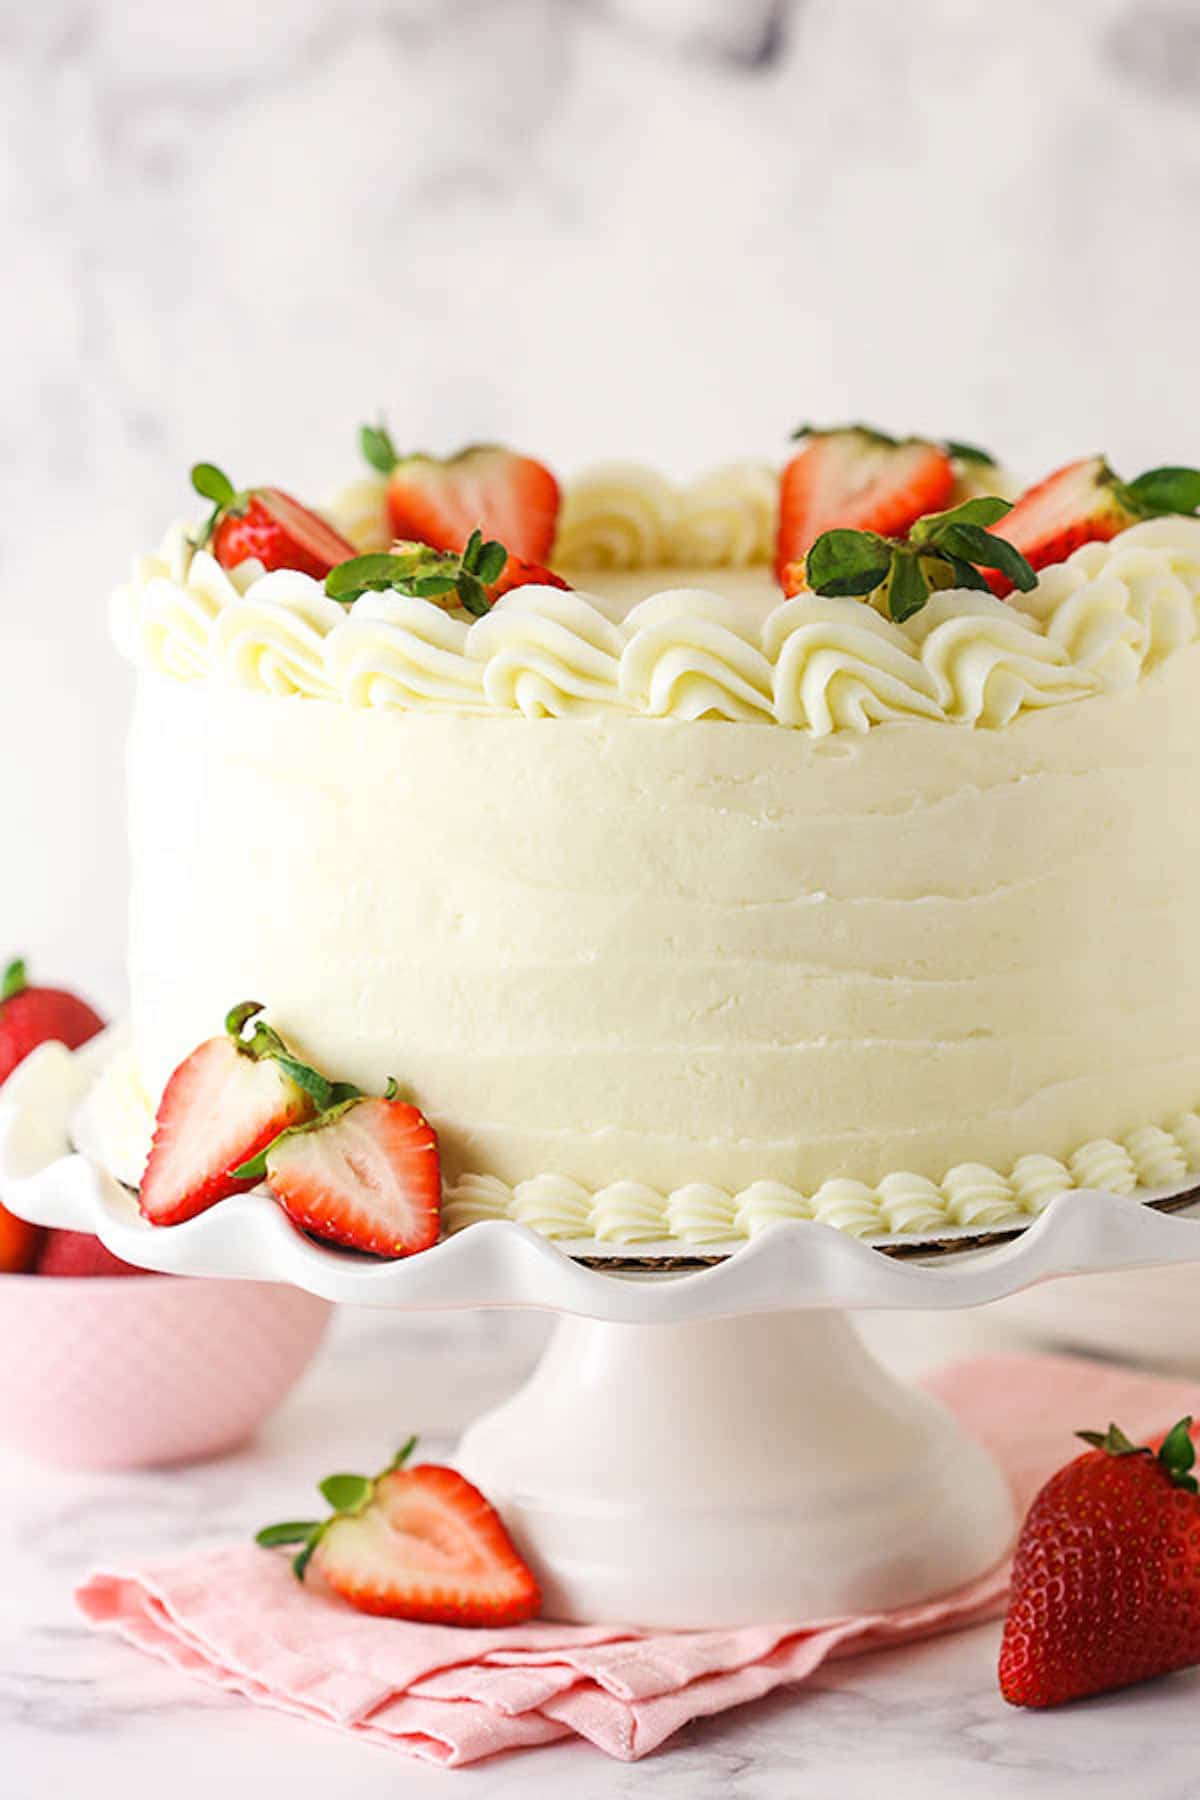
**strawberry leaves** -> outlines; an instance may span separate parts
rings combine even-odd
[[[0,1004],[14,998],[28,988],[27,968],[23,959],[17,957],[7,965],[0,980]]]
[[[335,567],[325,579],[327,596],[349,607],[369,591],[390,591],[435,601],[450,597],[474,617],[484,616],[492,605],[486,589],[501,577],[509,558],[504,544],[485,540],[478,529],[472,532],[461,554],[438,551],[428,545],[404,540],[387,553],[375,553],[353,558]]]
[[[243,509],[248,502],[249,496],[236,490],[227,475],[213,463],[201,462],[192,466],[190,477],[195,492],[212,503],[213,509],[195,540],[196,548],[203,548],[208,545],[222,518],[229,512]]]
[[[389,475],[400,459],[386,426],[381,421],[377,426],[365,425],[360,428],[359,439],[360,450],[367,463],[380,474]]]
[[[405,1466],[417,1445],[417,1436],[410,1436],[385,1469],[372,1479],[356,1473],[336,1473],[321,1481],[318,1490],[333,1510],[325,1520],[288,1521],[262,1528],[255,1536],[255,1542],[262,1547],[271,1548],[299,1545],[300,1549],[291,1562],[297,1579],[303,1582],[308,1565],[325,1532],[339,1518],[360,1516],[373,1501],[376,1481]]]
[[[1037,575],[1019,551],[989,529],[1011,510],[1010,503],[996,496],[980,496],[948,510],[918,519],[904,539],[891,539],[876,533],[839,528],[823,533],[815,540],[806,558],[807,585],[819,595],[865,597],[885,587],[888,615],[899,624],[923,608],[934,588],[957,586],[986,591],[989,584],[980,569],[999,569],[1014,586],[1026,592],[1036,586]]]
[[[1115,1423],[1110,1423],[1106,1432],[1078,1431],[1075,1435],[1091,1446],[1115,1458],[1136,1456],[1152,1458],[1174,1486],[1192,1494],[1200,1493],[1200,1485],[1192,1472],[1196,1459],[1196,1451],[1191,1435],[1192,1419],[1190,1415],[1179,1420],[1165,1436],[1156,1455],[1149,1447],[1134,1444]]]
[[[1200,507],[1200,470],[1177,466],[1165,466],[1147,471],[1130,483],[1117,483],[1117,492],[1122,502],[1135,516],[1146,517],[1173,514],[1194,514]]]
[[[356,1085],[346,1082],[332,1082],[318,1071],[295,1057],[277,1032],[257,1016],[264,1010],[259,1002],[246,1001],[230,1009],[225,1020],[225,1028],[240,1054],[254,1061],[270,1060],[312,1100],[315,1116],[305,1123],[317,1125],[365,1097]],[[267,1156],[276,1143],[299,1127],[288,1127],[259,1152],[231,1172],[236,1181],[262,1180],[266,1173]],[[395,1085],[389,1084],[389,1097]],[[247,1029],[252,1023],[253,1028],[247,1036]]]

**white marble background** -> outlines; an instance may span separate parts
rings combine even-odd
[[[445,449],[482,434],[515,439],[567,469],[598,454],[644,454],[681,473],[738,452],[777,455],[798,419],[855,417],[981,439],[1027,470],[1100,446],[1129,466],[1200,458],[1195,316],[1200,234],[1200,8],[1185,0],[612,0],[48,0],[34,8],[0,0],[0,125],[3,219],[0,571],[0,952],[14,946],[118,1002],[125,881],[119,759],[129,683],[106,644],[105,594],[128,560],[186,500],[186,467],[200,455],[227,463],[234,476],[318,492],[353,463],[355,423],[384,407],[401,442]]]

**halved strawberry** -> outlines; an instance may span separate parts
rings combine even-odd
[[[321,580],[335,565],[357,555],[354,547],[319,516],[276,487],[261,487],[238,492],[223,472],[209,463],[195,464],[190,475],[195,491],[215,504],[200,541],[211,544],[213,554],[222,566],[231,569],[247,559],[258,559],[267,570],[290,568]]]
[[[276,1034],[260,1024],[247,1041],[242,1030],[262,1009],[252,1001],[230,1010],[224,1036],[205,1041],[182,1062],[170,1077],[158,1108],[155,1133],[140,1188],[139,1203],[142,1214],[154,1225],[173,1225],[196,1216],[220,1200],[253,1187],[258,1177],[243,1177],[238,1170],[288,1128],[310,1118],[323,1093],[314,1094],[306,1078],[314,1074],[292,1060]]]
[[[1102,455],[1080,459],[1056,470],[1023,493],[997,528],[1024,556],[1035,570],[1059,563],[1086,542],[1110,540],[1139,519],[1173,513],[1193,514],[1200,505],[1200,471],[1181,467],[1155,468],[1127,484],[1118,479]],[[992,590],[1001,596],[1011,591],[1011,583],[998,571],[988,575]]]
[[[422,542],[438,550],[461,552],[475,529],[504,543],[513,558],[540,565],[548,559],[553,545],[560,501],[560,489],[552,472],[540,462],[500,445],[473,445],[444,460],[424,454],[398,455],[387,431],[381,427],[365,427],[360,435],[362,450],[372,466],[388,476],[387,504],[393,532],[397,538]]]
[[[373,1479],[351,1474],[334,1475],[321,1484],[320,1492],[336,1510],[326,1521],[298,1521],[265,1528],[255,1540],[265,1546],[302,1545],[292,1565],[301,1581],[311,1560],[329,1585],[358,1610],[377,1615],[463,1627],[500,1627],[523,1622],[537,1615],[542,1601],[535,1577],[518,1554],[498,1514],[480,1492],[457,1471],[437,1465],[404,1466],[417,1441],[411,1438],[386,1470]]]
[[[829,529],[844,528],[873,531],[888,538],[902,535],[919,518],[948,504],[956,483],[952,460],[943,446],[917,439],[897,440],[863,425],[826,430],[802,428],[803,446],[782,471],[775,571],[782,585],[789,565],[800,565],[815,540]]]
[[[474,616],[483,616],[500,596],[514,588],[535,583],[565,589],[570,585],[552,571],[509,555],[504,545],[494,540],[485,542],[476,528],[461,553],[434,550],[431,546],[411,540],[396,540],[387,552],[365,554],[341,565],[326,578],[326,595],[349,607],[366,593],[391,591],[416,597],[450,608],[459,607]]]
[[[394,1082],[384,1097],[354,1097],[341,1102],[295,1130],[288,1131],[267,1149],[264,1160],[267,1184],[289,1217],[305,1230],[325,1240],[385,1257],[401,1257],[431,1247],[439,1235],[441,1184],[437,1135],[416,1107],[396,1099]]]

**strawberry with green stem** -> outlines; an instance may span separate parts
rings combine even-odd
[[[1191,1417],[1184,1417],[1166,1434],[1157,1450],[1133,1444],[1115,1424],[1106,1431],[1077,1433],[1092,1448],[1059,1470],[1037,1494],[1022,1526],[1015,1554],[999,1664],[1000,1689],[1010,1704],[1041,1708],[1117,1688],[1200,1662],[1200,1510]]]
[[[16,957],[0,974],[0,1086],[31,1052],[47,1041],[62,1042],[69,1050],[81,1047],[104,1028],[104,1021],[90,1006],[69,991],[30,984],[25,960]],[[45,1238],[42,1230],[0,1207],[0,1273],[25,1273],[33,1266]]]
[[[821,595],[868,597],[880,591],[888,616],[900,623],[920,611],[935,588],[958,587],[989,591],[988,569],[1001,571],[1011,584],[1027,592],[1036,585],[1036,574],[1017,549],[991,529],[1012,510],[1009,502],[994,496],[980,496],[942,513],[930,514],[915,521],[905,537],[889,537],[874,531],[835,529],[823,533],[811,546],[804,563],[804,586]]]
[[[535,1578],[514,1547],[497,1513],[473,1485],[455,1470],[434,1465],[407,1466],[418,1441],[412,1437],[379,1475],[336,1474],[321,1482],[319,1490],[334,1512],[324,1520],[290,1521],[261,1529],[255,1540],[263,1547],[300,1546],[291,1566],[300,1582],[313,1565],[331,1588],[359,1611],[396,1618],[465,1627],[500,1627],[525,1622],[540,1611],[541,1598]]]
[[[355,548],[322,518],[279,489],[270,486],[237,491],[222,470],[209,463],[197,463],[190,472],[194,490],[214,506],[196,541],[198,549],[210,546],[218,563],[229,570],[250,559],[259,561],[266,570],[293,569],[320,580],[338,564],[356,555]]]
[[[359,1091],[335,1084],[293,1056],[277,1032],[261,1020],[262,1005],[251,1001],[233,1007],[226,1017],[224,1035],[204,1041],[172,1073],[158,1107],[154,1137],[140,1187],[139,1208],[152,1225],[174,1225],[190,1219],[220,1201],[255,1185],[255,1179],[240,1175],[239,1167],[277,1138],[281,1132]]]
[[[473,445],[444,460],[424,453],[399,454],[385,426],[381,424],[360,430],[360,447],[368,464],[387,477],[387,508],[392,531],[398,540],[421,543],[444,552],[463,552],[474,531],[503,543],[514,563],[541,569],[553,550],[561,495],[556,478],[544,464],[501,445]],[[515,579],[508,579],[505,587],[519,585]]]
[[[956,481],[953,458],[946,446],[918,438],[898,439],[863,423],[831,428],[803,425],[793,435],[802,445],[781,473],[775,571],[786,591],[791,591],[792,575],[817,539],[828,530],[843,528],[875,532],[887,536],[902,534],[920,517],[950,502]]]
[[[326,594],[348,607],[370,591],[393,591],[451,607],[456,605],[476,617],[484,615],[501,595],[515,587],[536,584],[566,589],[568,584],[550,570],[526,564],[510,555],[503,543],[484,540],[479,529],[472,531],[461,553],[440,551],[425,543],[398,541],[389,552],[364,554],[340,565],[325,578]]]
[[[1035,571],[1062,561],[1087,542],[1108,541],[1139,520],[1167,515],[1193,515],[1200,509],[1200,470],[1179,466],[1153,468],[1127,484],[1117,477],[1102,456],[1090,456],[1063,466],[1021,494],[1005,518],[1003,535]],[[993,591],[1004,596],[1014,584],[1005,568],[995,564],[988,580]]]

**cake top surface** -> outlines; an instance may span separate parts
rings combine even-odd
[[[811,435],[781,473],[762,462],[734,462],[680,486],[637,462],[600,464],[560,489],[543,465],[490,446],[451,459],[405,458],[340,487],[317,515],[271,488],[238,493],[210,466],[196,484],[215,504],[207,525],[174,525],[157,553],[139,558],[111,610],[117,645],[139,666],[180,681],[219,680],[272,695],[382,708],[559,718],[609,715],[776,724],[820,736],[907,719],[998,728],[1025,713],[1129,686],[1161,658],[1195,639],[1200,588],[1200,521],[1182,503],[1200,504],[1200,476],[1168,468],[1122,485],[1097,457],[1067,466],[1009,505],[1012,479],[977,454],[850,429]],[[509,542],[454,539],[454,507]]]

